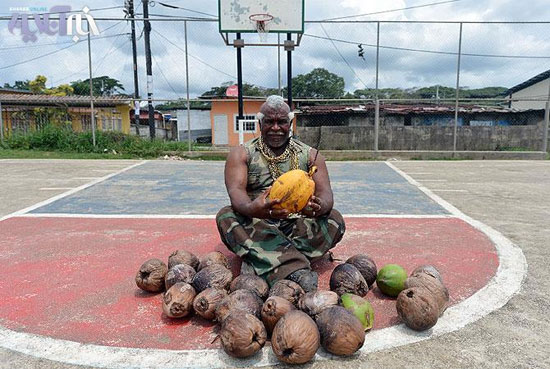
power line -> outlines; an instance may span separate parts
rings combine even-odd
[[[336,45],[330,37],[322,24],[321,23],[321,27],[324,32],[329,40],[330,40],[335,49],[342,59],[352,72],[359,81],[367,88],[367,86],[357,74],[355,71],[345,58],[341,53]]]
[[[535,56],[513,55],[486,54],[468,53],[461,53],[461,56],[483,57],[498,58],[504,58],[527,59],[550,59],[550,56]],[[458,52],[452,52],[421,49],[407,48],[391,46],[386,46],[380,45],[379,47],[382,49],[416,52],[433,54],[450,55],[458,55]],[[313,38],[329,40],[344,43],[356,45],[360,44],[364,46],[373,47],[377,46],[374,44],[370,44],[362,42],[355,42],[347,40],[337,39],[333,38],[314,35],[303,33],[304,36]]]
[[[217,17],[216,15],[211,14],[203,12],[190,9],[178,6],[167,4],[169,3],[157,2],[161,6],[173,9],[178,9],[190,12],[208,16]]]
[[[448,1],[438,2],[419,5],[402,8],[393,9],[375,12],[360,14],[347,16],[325,19],[322,21],[329,21],[345,19],[353,18],[372,15],[387,13],[400,11],[413,9],[427,7],[444,4],[457,2],[463,0],[450,0]]]
[[[152,56],[156,66],[160,72],[166,82],[177,98],[179,98],[178,94],[169,81],[162,70],[159,63],[157,62],[156,58],[152,53]]]

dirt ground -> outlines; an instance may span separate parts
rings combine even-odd
[[[394,165],[467,215],[486,224],[500,232],[521,248],[526,257],[529,270],[521,291],[500,309],[458,331],[418,343],[391,349],[356,358],[310,363],[307,368],[427,368],[550,368],[550,319],[546,313],[550,300],[550,271],[548,267],[550,231],[548,220],[550,216],[550,161],[392,161]],[[49,161],[48,166],[38,160],[18,161],[6,160],[0,162],[3,174],[0,178],[0,217],[47,199],[68,190],[54,188],[72,188],[90,181],[87,177],[91,171],[97,171],[97,177],[109,174],[108,170],[116,171],[133,163],[129,161],[77,161],[63,162]],[[84,367],[48,361],[6,350],[0,350],[0,368],[80,368]],[[51,183],[45,183],[45,178],[58,178]],[[369,344],[368,334],[364,345]]]

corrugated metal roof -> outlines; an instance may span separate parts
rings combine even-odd
[[[411,113],[416,114],[431,114],[454,113],[455,109],[455,105],[409,105],[387,104],[385,105],[380,105],[380,111],[387,114],[399,114],[403,115]],[[328,105],[306,106],[302,106],[294,112],[298,114],[321,114],[344,113],[352,114],[357,113],[363,113],[374,112],[375,108],[375,104],[367,104],[363,105]],[[459,113],[515,113],[529,111],[534,111],[537,109],[523,109],[500,107],[493,107],[465,105],[467,106],[459,106]]]
[[[60,96],[36,94],[18,94],[0,93],[0,102],[6,105],[33,105],[46,106],[50,105],[77,106],[90,106],[90,97],[88,96],[73,95],[69,96]],[[127,97],[121,96],[112,96],[106,97],[94,97],[94,105],[101,107],[112,107],[119,105],[129,104],[132,100]]]
[[[506,95],[509,95],[515,92],[519,91],[537,83],[546,79],[550,78],[550,70],[541,73],[524,82],[517,85],[509,89],[506,93]]]

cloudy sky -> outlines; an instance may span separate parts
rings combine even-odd
[[[460,86],[474,88],[492,86],[512,87],[550,68],[550,8],[547,0],[460,0],[438,4],[445,0],[316,0],[305,2],[305,33],[293,56],[293,75],[308,73],[314,68],[321,67],[344,78],[346,91],[375,86],[376,23],[308,23],[340,17],[347,21],[548,21],[548,24],[463,24]],[[459,25],[452,23],[380,23],[380,46],[379,86],[408,88],[434,85],[455,86],[456,77]],[[74,44],[70,36],[38,34],[35,42],[24,42],[20,29],[8,30],[9,19],[0,20],[0,85],[18,80],[32,79],[38,74],[46,75],[49,87],[88,77],[88,51],[85,39]],[[225,45],[218,32],[217,15],[219,3],[215,0],[166,0],[161,2],[180,8],[167,8],[158,3],[150,8],[151,17],[174,16],[207,18],[212,21],[188,22],[189,86],[192,98],[227,81],[236,81],[236,54],[233,48]],[[153,85],[155,98],[172,99],[186,96],[184,26],[183,22],[152,22]],[[108,75],[121,81],[129,93],[133,93],[132,52],[129,36],[130,26],[126,21],[112,21],[96,20],[101,35],[92,37],[92,68],[94,76]],[[245,82],[266,87],[278,87],[277,47],[244,47],[243,52],[243,78]],[[94,17],[123,17],[123,0],[69,1],[49,0],[43,1],[3,0],[0,4],[0,16],[10,17],[14,7],[35,7],[48,9],[56,5],[70,5],[74,11],[88,5]],[[145,73],[144,38],[138,39],[138,59],[141,96],[145,95]],[[282,85],[286,85],[286,53],[281,52]],[[245,34],[245,41],[258,43],[258,35]],[[359,44],[363,45],[364,59],[358,56]],[[142,5],[136,0],[136,12],[141,13]],[[31,30],[36,30],[36,25],[31,21]],[[138,37],[143,27],[138,23]],[[270,40],[276,40],[276,36],[270,34]]]

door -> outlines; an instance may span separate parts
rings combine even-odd
[[[228,128],[227,115],[223,114],[221,115],[214,115],[214,145],[228,145]]]

